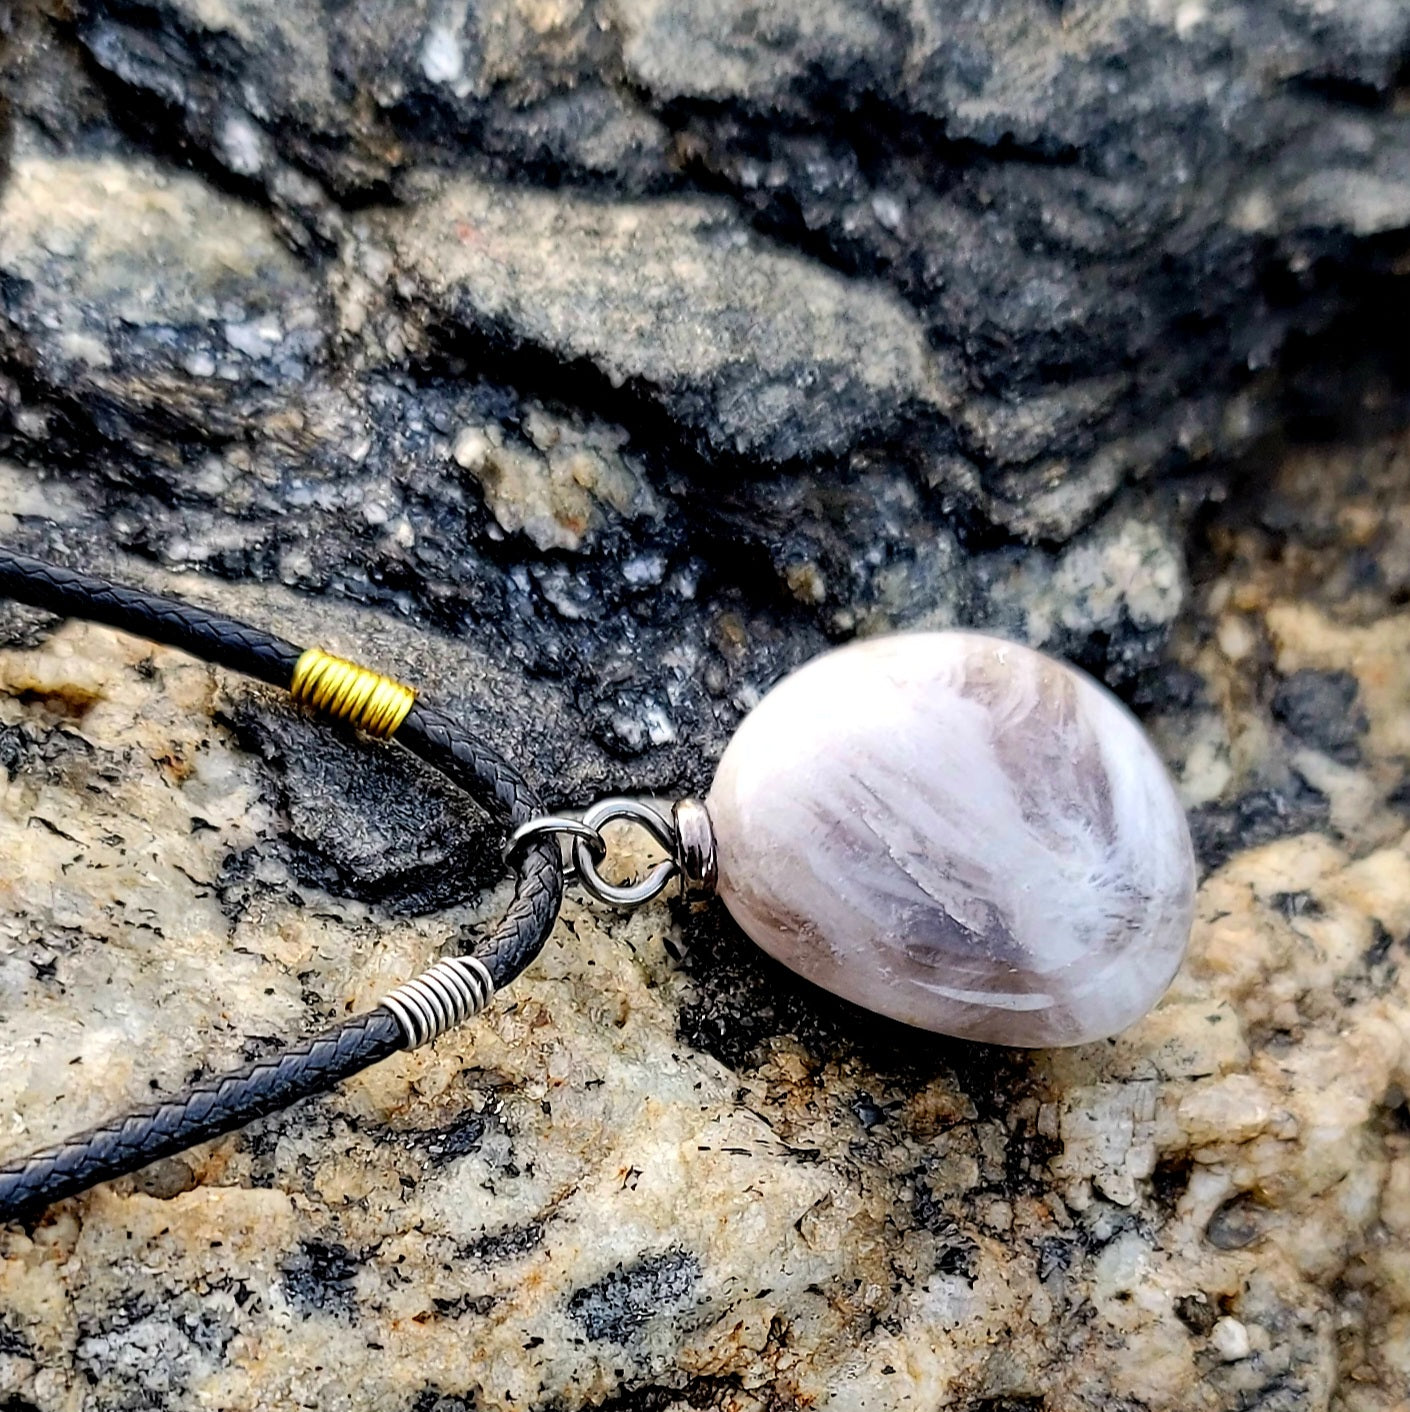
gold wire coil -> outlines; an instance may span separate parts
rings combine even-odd
[[[337,720],[345,721],[375,736],[388,738],[400,727],[414,704],[416,693],[412,687],[360,665],[313,647],[302,652],[294,669],[290,689],[293,698]]]

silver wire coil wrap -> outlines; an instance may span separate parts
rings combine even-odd
[[[495,992],[494,980],[486,967],[476,957],[458,956],[443,959],[410,981],[398,987],[382,999],[381,1006],[392,1012],[401,1027],[408,1049],[419,1048],[480,1012],[488,1005]]]

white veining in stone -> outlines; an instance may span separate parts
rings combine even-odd
[[[762,948],[814,982],[872,1010],[938,1033],[1017,1046],[1072,1045],[1110,1036],[1135,1021],[1159,1000],[1181,963],[1192,923],[1195,869],[1187,824],[1166,772],[1139,725],[1118,701],[1088,676],[1026,647],[973,633],[937,632],[880,637],[823,655],[784,680],[747,717],[724,754],[707,802],[718,834],[721,896],[738,923]]]

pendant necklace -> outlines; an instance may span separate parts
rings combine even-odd
[[[402,682],[316,648],[305,649],[225,616],[0,548],[0,597],[117,628],[274,685],[325,718],[404,746],[502,822],[515,893],[503,917],[487,930],[466,928],[446,956],[363,1013],[231,1073],[214,1076],[31,1155],[0,1164],[0,1222],[34,1215],[51,1203],[238,1128],[332,1086],[400,1050],[417,1048],[478,1013],[538,955],[555,923],[567,882],[616,907],[637,907],[677,883],[689,896],[717,896],[754,943],[802,976],[860,1006],[918,1028],[974,1041],[1025,1047],[1071,1046],[1113,1036],[1156,1004],[1180,966],[1192,927],[1196,870],[1186,819],[1164,766],[1136,719],[1103,687],[1074,668],[1020,644],[966,631],[896,633],[831,650],[786,677],[746,716],[724,751],[708,796],[664,807],[630,798],[602,799],[577,816],[546,813],[536,792],[511,764]],[[642,828],[668,855],[635,883],[604,879],[604,825],[620,819]]]

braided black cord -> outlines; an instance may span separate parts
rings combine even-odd
[[[406,1041],[394,1014],[380,1006],[318,1036],[294,1044],[280,1054],[228,1074],[202,1080],[180,1094],[133,1111],[37,1153],[0,1166],[0,1221],[10,1220],[239,1127],[332,1086],[404,1047]],[[180,602],[127,588],[0,548],[0,594],[58,613],[97,621],[155,640],[286,688],[301,650],[272,635]],[[541,811],[540,801],[516,770],[441,712],[417,702],[396,734],[398,741],[431,764],[512,829]],[[539,953],[552,928],[562,901],[563,877],[557,846],[544,840],[523,851],[514,896],[502,920],[477,945],[474,931],[461,937],[489,969],[497,988],[509,983]]]
[[[81,573],[0,547],[0,595],[60,615],[101,623],[186,652],[195,657],[287,689],[301,649],[276,636],[198,607],[127,587],[96,576]]]
[[[295,1043],[283,1052],[230,1073],[201,1080],[178,1095],[136,1109],[0,1169],[0,1220],[13,1220],[67,1197],[233,1130],[324,1090],[398,1051],[405,1045],[400,1027],[391,1012],[378,1007],[320,1035]]]
[[[488,810],[502,816],[510,830],[543,812],[542,803],[515,769],[494,752],[473,738],[443,712],[417,702],[397,732],[396,739],[440,771]],[[544,839],[525,849],[520,859],[514,899],[495,930],[474,945],[474,954],[486,964],[498,989],[508,984],[537,956],[551,930],[562,901],[563,885],[562,862],[557,843]]]

